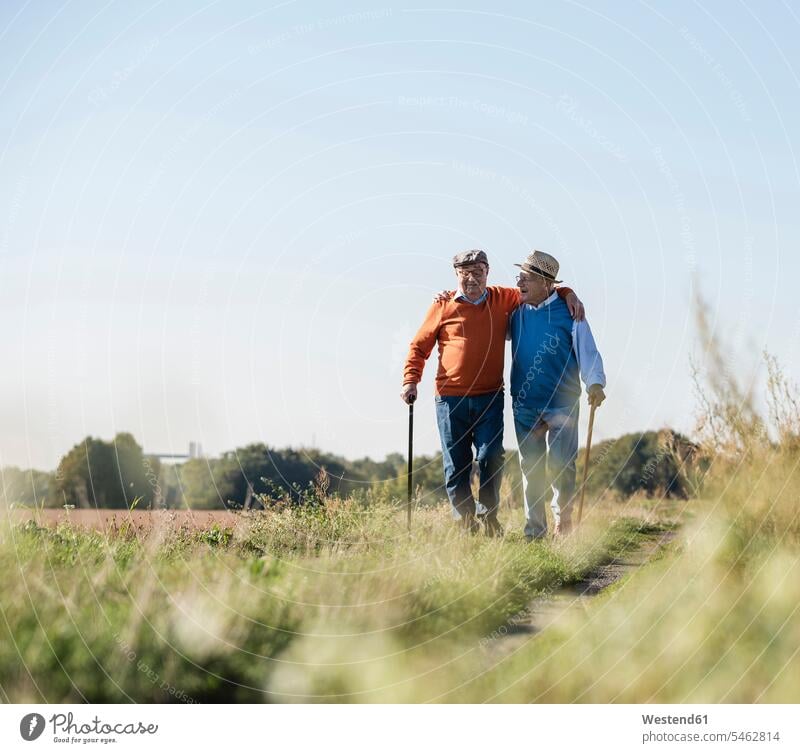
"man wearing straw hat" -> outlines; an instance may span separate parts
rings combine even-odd
[[[516,282],[521,294],[521,305],[510,316],[509,335],[512,346],[511,397],[522,474],[526,520],[525,533],[528,542],[547,535],[547,523],[545,514],[546,498],[552,489],[555,493],[551,500],[556,534],[568,533],[571,529],[572,505],[575,493],[579,403],[581,391],[580,378],[586,384],[589,404],[597,408],[603,401],[606,382],[602,359],[598,351],[588,321],[574,321],[563,300],[554,292],[560,263],[552,256],[537,250],[530,254],[523,263],[514,265],[522,268]]]
[[[410,405],[415,399],[425,363],[434,346],[438,344],[439,362],[436,380],[436,413],[441,441],[446,488],[455,519],[469,532],[477,531],[479,518],[484,522],[486,533],[491,536],[502,535],[502,528],[497,520],[500,480],[503,463],[503,386],[504,354],[509,315],[520,303],[520,291],[514,288],[487,286],[489,268],[488,257],[483,250],[471,250],[456,255],[452,261],[459,286],[454,297],[446,291],[437,297],[411,344],[404,370],[401,398]],[[583,316],[583,306],[570,288],[560,288],[555,295],[563,296],[565,309],[569,308],[579,318]],[[479,472],[480,493],[477,503],[473,496],[471,485],[474,446]]]

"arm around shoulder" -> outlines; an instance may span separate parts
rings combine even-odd
[[[583,304],[572,289],[568,287],[557,287],[556,291],[560,298],[564,300],[567,305],[571,315],[575,321],[583,321],[585,318],[585,309]]]

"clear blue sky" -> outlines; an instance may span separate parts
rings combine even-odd
[[[3,332],[0,377],[0,464],[53,468],[61,454],[87,434],[109,438],[118,430],[130,430],[148,451],[182,451],[195,439],[211,454],[251,441],[319,447],[353,457],[405,450],[406,412],[398,396],[403,357],[434,291],[452,285],[451,255],[478,246],[490,254],[492,283],[513,284],[514,264],[535,246],[560,258],[564,278],[582,297],[607,367],[609,400],[598,415],[598,437],[667,425],[690,430],[694,407],[688,359],[697,349],[691,304],[693,280],[699,282],[727,343],[733,369],[745,369],[766,346],[796,375],[800,332],[798,305],[800,174],[795,148],[800,132],[800,10],[788,3],[466,2],[423,10],[420,3],[259,2],[6,2],[0,5],[0,298]],[[433,358],[422,386],[416,442],[420,452],[438,448],[432,405]],[[515,446],[509,421],[505,445]]]

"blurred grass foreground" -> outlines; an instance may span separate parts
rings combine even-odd
[[[592,498],[578,534],[530,546],[520,536],[519,489],[505,484],[503,515],[508,533],[502,541],[457,534],[444,504],[417,509],[411,535],[406,534],[403,508],[394,501],[320,496],[318,503],[236,515],[232,526],[189,527],[165,515],[147,534],[124,524],[99,532],[62,524],[55,527],[4,519],[0,525],[0,693],[5,702],[206,702],[210,701],[487,702],[800,702],[800,518],[800,417],[797,392],[772,359],[767,358],[767,417],[758,415],[752,395],[717,368],[713,343],[708,374],[699,379],[701,412],[695,451],[679,459],[690,499],[634,497],[625,501]],[[611,586],[567,610],[542,631],[518,631],[535,603],[644,547],[654,554]]]

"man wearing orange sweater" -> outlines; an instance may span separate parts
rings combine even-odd
[[[478,502],[488,535],[500,535],[503,531],[497,519],[500,482],[503,463],[503,378],[506,332],[510,314],[521,304],[519,289],[487,285],[489,267],[487,255],[480,249],[455,255],[453,262],[458,280],[458,289],[453,300],[437,300],[430,308],[421,327],[412,341],[405,365],[401,398],[407,403],[414,402],[425,363],[436,343],[439,347],[439,361],[436,379],[436,413],[442,448],[446,490],[456,519],[470,532],[477,531],[476,506],[470,483],[474,444],[479,471],[480,490]],[[558,292],[576,318],[582,318],[583,306],[570,288],[560,288]]]

